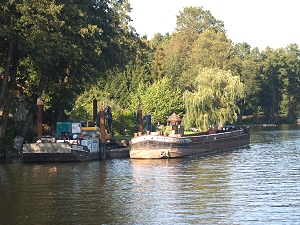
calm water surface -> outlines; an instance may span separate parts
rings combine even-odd
[[[252,128],[250,147],[237,149],[229,152],[203,157],[172,160],[136,160],[124,159],[77,163],[60,163],[26,164],[16,161],[0,163],[0,224],[140,224],[300,224],[300,127],[294,126],[283,126],[275,128]]]

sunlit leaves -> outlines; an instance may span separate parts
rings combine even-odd
[[[185,125],[189,127],[195,126],[201,130],[205,131],[211,126],[213,127],[227,123],[234,123],[237,119],[237,113],[239,109],[235,103],[238,99],[242,98],[244,89],[243,85],[240,81],[239,76],[233,76],[230,71],[223,71],[219,69],[209,69],[205,68],[200,70],[195,82],[196,91],[186,91],[184,94],[184,102],[186,113],[184,120]]]
[[[185,7],[180,13],[177,17],[176,26],[176,32],[181,33],[190,34],[190,38],[195,38],[199,34],[203,32],[208,28],[215,28],[215,30],[224,30],[224,26],[223,21],[217,20],[213,17],[209,10],[204,10],[203,7]]]
[[[162,125],[173,112],[179,113],[182,111],[183,107],[180,91],[172,86],[172,84],[169,79],[165,77],[155,83],[148,86],[143,84],[139,85],[136,95],[137,99],[136,104],[142,104],[144,114],[152,114],[152,122],[155,123],[160,122]]]

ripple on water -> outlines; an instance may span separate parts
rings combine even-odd
[[[0,164],[0,222],[4,219],[10,224],[26,223],[31,224],[180,224],[299,224],[300,218],[300,201],[299,197],[300,189],[300,150],[298,150],[300,133],[298,129],[277,128],[272,129],[259,129],[252,131],[250,148],[243,148],[204,157],[168,160],[135,160],[127,159],[77,163],[21,164]]]

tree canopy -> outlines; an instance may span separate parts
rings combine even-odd
[[[195,83],[196,90],[192,91],[186,91],[183,96],[186,113],[184,119],[184,123],[189,127],[195,126],[200,130],[204,131],[211,127],[223,126],[226,123],[232,123],[236,121],[239,110],[235,102],[243,97],[244,87],[240,80],[240,76],[233,76],[230,71],[225,71],[215,68],[211,69],[205,68],[200,70],[196,78]]]
[[[177,16],[175,32],[163,34],[157,33],[150,41],[145,37],[139,37],[130,23],[131,19],[129,15],[131,8],[128,0],[114,1],[109,0],[93,1],[87,0],[79,1],[51,0],[24,0],[18,1],[2,0],[0,6],[0,72],[1,76],[0,105],[0,140],[2,144],[18,135],[26,138],[30,132],[36,132],[32,128],[36,121],[36,98],[43,97],[43,123],[53,128],[58,121],[91,119],[93,99],[111,106],[114,114],[116,126],[120,134],[124,128],[135,131],[134,121],[138,104],[142,104],[144,114],[151,114],[153,123],[163,123],[174,112],[184,118],[185,127],[196,126],[202,130],[225,123],[247,123],[263,122],[276,123],[280,122],[294,123],[300,113],[300,55],[299,45],[292,43],[285,47],[274,49],[268,47],[262,51],[245,42],[236,44],[228,37],[223,21],[216,19],[209,10],[199,7],[185,7]],[[24,120],[17,122],[17,109],[22,103],[28,112]]]

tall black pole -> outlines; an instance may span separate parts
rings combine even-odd
[[[102,152],[102,159],[105,159],[106,157],[106,142],[105,125],[105,114],[104,107],[102,104],[100,107],[100,137],[101,135],[100,142],[100,148]]]
[[[39,141],[42,137],[42,129],[43,131],[42,124],[43,118],[42,114],[43,104],[42,99],[40,96],[37,100],[37,109],[38,113],[37,126],[38,135],[37,133],[38,139]]]
[[[143,128],[142,113],[142,105],[140,104],[139,103],[137,116],[138,118],[137,117],[138,121],[138,133],[142,133],[143,132]]]
[[[97,120],[96,122],[97,118],[97,113],[98,109],[97,106],[97,101],[95,98],[93,101],[93,123],[96,124],[97,124]]]

